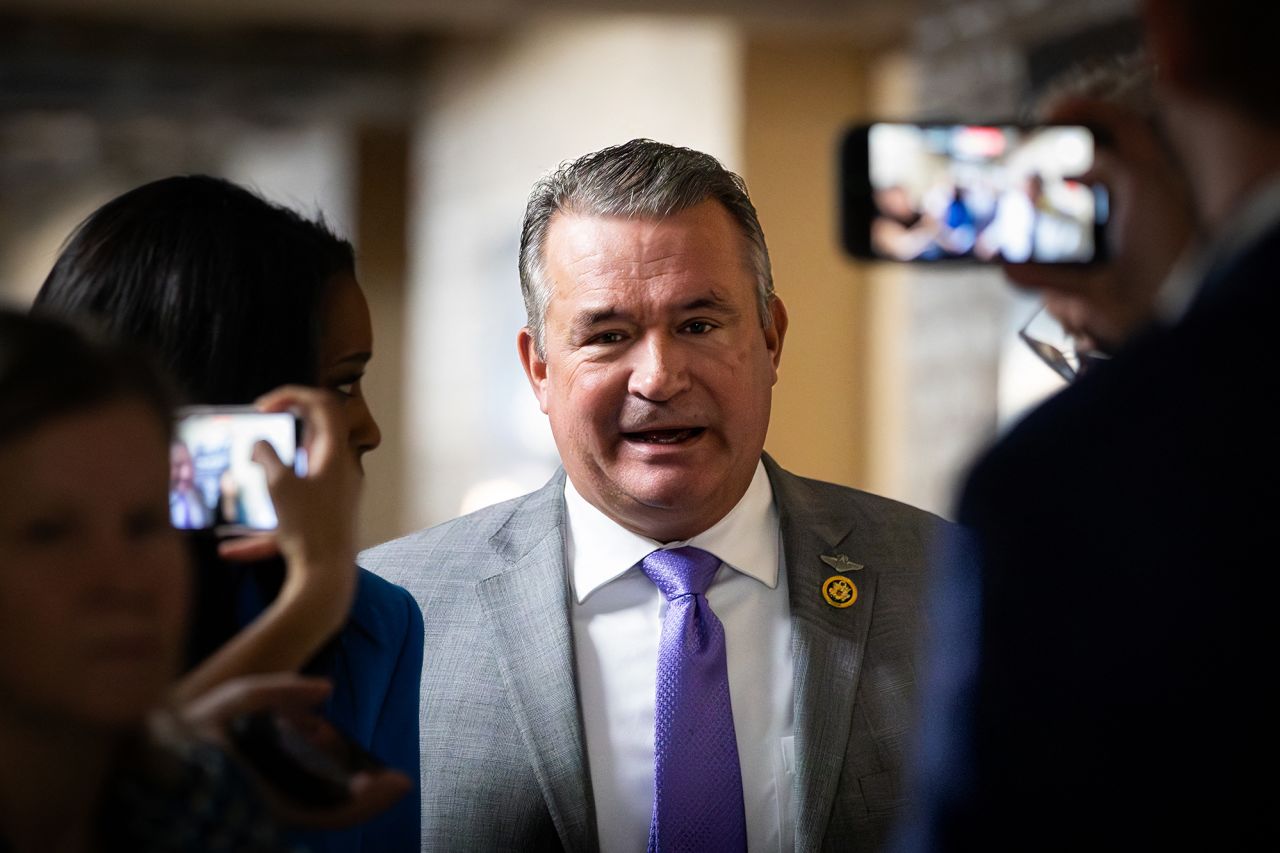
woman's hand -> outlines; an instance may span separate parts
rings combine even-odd
[[[265,468],[268,486],[278,519],[277,530],[267,535],[225,541],[219,545],[220,556],[233,560],[260,559],[278,552],[286,561],[287,573],[280,597],[301,596],[332,615],[340,611],[339,626],[350,607],[355,585],[355,519],[362,480],[358,463],[347,447],[345,424],[338,404],[327,391],[299,386],[285,386],[259,398],[255,405],[264,412],[292,410],[302,417],[308,464],[307,476],[300,477],[280,461],[270,443],[258,442],[252,458]]]
[[[314,829],[334,829],[357,825],[384,811],[412,789],[412,781],[401,772],[387,768],[353,773],[348,784],[349,798],[340,804],[316,808],[301,802],[288,791],[275,786],[254,771],[252,762],[238,753],[228,736],[228,727],[232,720],[242,715],[266,711],[296,718],[314,714],[313,708],[328,696],[332,686],[327,680],[300,676],[292,673],[269,673],[231,679],[189,702],[178,710],[179,717],[198,734],[227,750],[252,776],[277,819],[295,826]]]
[[[1122,106],[1099,100],[1075,97],[1062,99],[1048,111],[1048,121],[1087,124],[1104,131],[1109,143],[1097,148],[1094,168],[1082,180],[1105,184],[1111,192],[1112,219],[1108,229],[1108,257],[1103,262],[1081,266],[1032,264],[1004,266],[1007,279],[1020,286],[1041,291],[1047,308],[1077,340],[1079,348],[1113,352],[1155,316],[1159,288],[1190,241],[1195,222],[1189,192],[1182,173],[1158,137],[1150,120]]]
[[[229,678],[254,673],[296,670],[344,625],[354,597],[359,572],[355,564],[355,519],[362,479],[357,460],[348,447],[345,423],[338,404],[326,390],[287,385],[261,397],[256,404],[262,411],[294,411],[303,418],[308,467],[304,478],[282,463],[268,442],[258,442],[253,458],[264,467],[279,526],[271,534],[221,542],[218,553],[226,560],[255,560],[279,554],[286,564],[286,575],[279,594],[258,617],[182,680],[175,693],[180,702],[204,693]]]

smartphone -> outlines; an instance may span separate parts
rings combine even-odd
[[[1105,257],[1104,229],[1108,216],[1108,198],[1104,187],[1086,185],[1078,179],[1092,168],[1096,141],[1093,131],[1081,125],[1038,125],[875,122],[848,130],[841,147],[841,238],[846,251],[857,258],[920,262],[969,261],[1003,263],[1092,263]]]
[[[269,442],[283,463],[291,466],[301,475],[305,475],[305,454],[300,447],[300,420],[291,412],[264,413],[248,407],[187,407],[178,412],[170,454],[170,515],[173,526],[183,530],[213,529],[222,534],[274,530],[278,520],[269,495],[264,468],[252,460],[253,448],[260,439]]]
[[[238,755],[264,780],[289,799],[305,806],[319,808],[338,805],[350,799],[350,780],[359,772],[384,770],[386,765],[322,717],[310,712],[287,714],[268,712],[256,712],[235,717],[228,727],[228,733]]]

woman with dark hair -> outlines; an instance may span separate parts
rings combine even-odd
[[[352,471],[381,436],[362,395],[360,381],[373,350],[368,306],[354,276],[352,247],[325,228],[222,179],[194,175],[155,181],[117,197],[90,215],[71,236],[37,296],[34,312],[86,318],[114,338],[134,341],[153,350],[176,378],[186,403],[246,404],[278,386],[292,384],[321,388],[342,407]],[[324,715],[373,753],[415,781],[415,793],[364,827],[307,838],[316,850],[417,850],[419,845],[417,701],[423,641],[421,612],[408,592],[354,566],[354,505],[317,498],[302,529],[277,531],[274,537],[216,541],[210,536],[191,536],[197,585],[185,695],[194,696],[226,678],[244,673],[296,669],[330,678],[335,685]]]
[[[7,851],[172,850],[284,850],[275,829],[221,753],[184,736],[161,737],[146,725],[146,716],[165,702],[181,659],[188,590],[187,558],[177,532],[170,528],[167,503],[169,395],[144,358],[87,342],[62,325],[0,310],[0,517],[0,795],[0,848]]]

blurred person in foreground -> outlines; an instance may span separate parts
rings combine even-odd
[[[310,453],[307,478],[284,477],[281,485],[297,507],[270,536],[218,540],[211,531],[186,534],[197,572],[188,666],[178,692],[183,700],[196,697],[235,675],[300,670],[333,682],[322,709],[324,716],[373,754],[417,783],[418,685],[422,651],[422,616],[409,593],[355,566],[355,509],[361,482],[360,457],[378,446],[381,435],[362,393],[361,380],[374,351],[368,306],[354,274],[353,247],[324,227],[230,182],[207,176],[179,176],[151,182],[107,202],[78,226],[66,243],[34,302],[34,313],[78,319],[112,337],[144,347],[168,368],[187,404],[243,404],[274,399],[279,386],[307,386],[290,394],[319,399],[335,418],[321,458]],[[419,827],[416,783],[412,793],[367,825],[311,835],[304,840],[316,851],[416,851]]]
[[[170,415],[168,391],[144,359],[85,341],[62,325],[0,311],[0,757],[0,849],[10,853],[105,851],[265,851],[286,849],[246,782],[218,750],[178,733],[176,726],[147,727],[146,716],[166,703],[181,661],[189,581],[186,555],[179,534],[170,527],[167,500]],[[212,707],[228,703],[214,699],[200,714],[208,718]],[[303,698],[318,699],[315,689],[305,688]]]
[[[1235,0],[1147,0],[1140,7],[1156,76],[1160,117],[1189,184],[1198,228],[1195,245],[1160,286],[1154,312],[1149,296],[1133,303],[1155,321],[1116,349],[1115,357],[1032,413],[977,464],[964,489],[959,516],[969,531],[940,568],[932,658],[925,680],[917,812],[903,835],[905,849],[1245,849],[1270,836],[1275,707],[1269,673],[1277,648],[1272,609],[1276,591],[1271,530],[1277,476],[1275,431],[1265,413],[1275,383],[1271,363],[1280,263],[1280,102],[1273,95],[1280,57],[1271,41],[1279,23],[1276,8]],[[1162,234],[1128,234],[1115,264],[1163,263]],[[1121,217],[1142,224],[1141,207]]]
[[[517,336],[520,359],[559,449],[564,467],[539,491],[362,553],[361,564],[414,591],[423,605],[427,636],[422,691],[424,849],[702,850],[876,848],[901,804],[901,749],[914,697],[915,620],[927,542],[942,523],[924,512],[862,492],[789,474],[762,452],[788,317],[773,287],[764,236],[742,180],[708,155],[647,140],[635,140],[569,161],[534,187],[526,212],[519,260],[528,324]]]
[[[189,683],[176,682],[188,612],[189,565],[180,535],[169,525],[167,482],[171,409],[169,390],[141,354],[86,340],[62,323],[0,311],[0,650],[0,851],[266,851],[286,848],[257,795],[264,795],[279,818],[304,826],[345,826],[361,822],[404,795],[410,781],[387,771],[354,775],[349,801],[323,811],[304,805],[290,791],[250,783],[212,742],[226,742],[225,725],[241,713],[273,711],[304,717],[329,693],[325,681],[286,674],[223,678],[214,689],[192,697]],[[300,409],[312,425],[317,468],[330,464],[322,444],[331,439],[338,421],[322,399],[304,389],[283,389],[270,399]],[[284,486],[293,475],[266,456],[283,518],[295,516],[302,490]]]

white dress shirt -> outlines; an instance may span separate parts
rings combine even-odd
[[[791,851],[794,845],[793,780],[793,694],[790,615],[777,512],[767,474],[760,463],[746,493],[730,513],[708,530],[684,542],[659,543],[624,529],[585,500],[567,479],[565,489],[568,522],[566,559],[575,600],[572,622],[578,681],[601,849],[606,853],[645,850],[652,816],[654,781],[654,734],[656,671],[661,627],[668,603],[636,564],[655,549],[692,545],[715,554],[723,562],[706,596],[713,611],[724,625],[730,693],[744,790],[748,844],[750,851]]]

